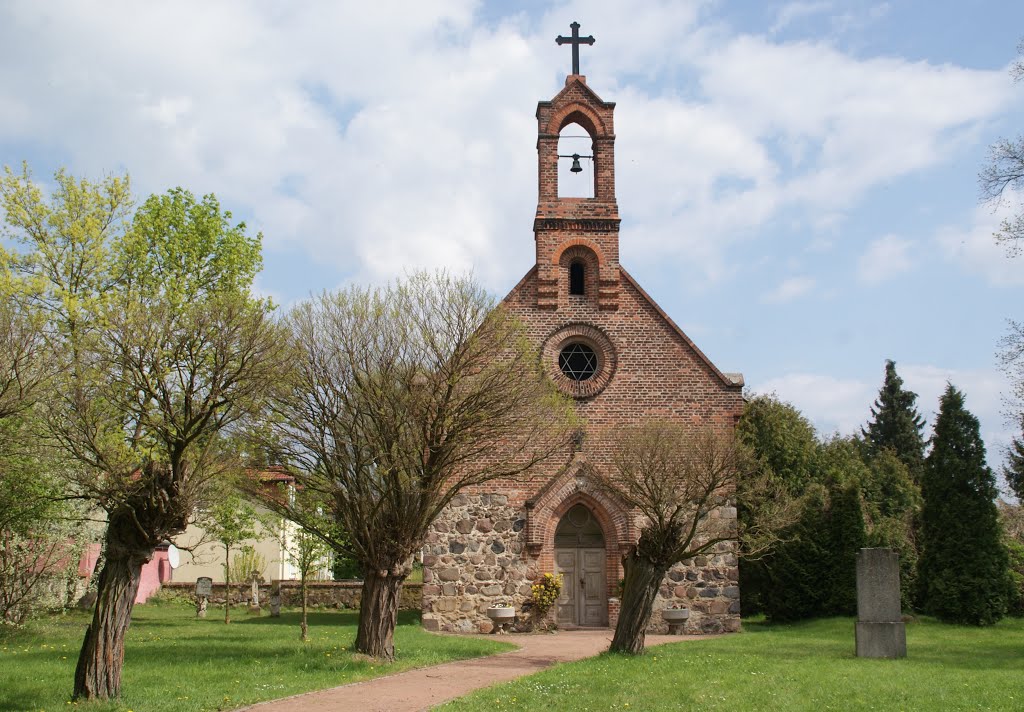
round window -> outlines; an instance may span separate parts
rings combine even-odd
[[[598,359],[594,349],[583,343],[575,342],[567,345],[560,351],[558,361],[560,369],[565,376],[575,381],[584,381],[593,377],[598,369]]]

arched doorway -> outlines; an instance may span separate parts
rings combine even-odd
[[[604,533],[593,513],[584,504],[576,504],[565,513],[557,525],[554,538],[555,550],[555,571],[563,575],[563,588],[556,605],[556,620],[560,626],[608,626],[606,555]]]

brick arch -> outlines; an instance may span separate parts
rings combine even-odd
[[[590,510],[601,527],[604,534],[606,548],[616,549],[621,540],[619,536],[613,519],[607,508],[606,503],[602,503],[591,493],[580,491],[567,497],[558,506],[551,510],[546,529],[545,541],[552,540],[557,526],[569,509],[578,504],[582,504]]]
[[[552,115],[547,128],[547,134],[558,135],[567,124],[577,123],[595,140],[601,136],[605,136],[607,132],[604,123],[598,114],[590,107],[583,103],[575,102],[564,107]]]
[[[566,469],[544,488],[537,498],[528,503],[529,509],[527,535],[527,546],[539,551],[547,542],[553,541],[554,531],[560,519],[574,504],[583,503],[593,511],[605,534],[606,548],[610,551],[621,549],[631,544],[635,536],[633,523],[628,509],[596,486],[588,475],[589,466],[582,463],[579,467]]]
[[[553,252],[551,259],[551,264],[555,265],[559,264],[563,253],[572,248],[579,247],[586,248],[593,252],[599,267],[604,266],[605,262],[605,257],[599,245],[594,241],[590,239],[581,237],[576,237],[565,241]]]

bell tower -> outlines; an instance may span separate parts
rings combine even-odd
[[[594,44],[594,37],[579,37],[579,23],[573,22],[571,37],[558,36],[556,43],[570,44],[573,52],[572,73],[567,76],[564,87],[552,100],[539,102],[537,108],[539,197],[534,225],[537,268],[537,306],[543,310],[559,310],[592,305],[603,311],[616,311],[619,305],[619,268],[618,235],[620,221],[615,195],[613,102],[604,102],[587,84],[579,69],[579,46]],[[593,198],[559,197],[559,161],[574,161],[574,170],[581,159],[593,161]],[[571,123],[581,127],[591,138],[591,156],[558,155],[560,132]]]

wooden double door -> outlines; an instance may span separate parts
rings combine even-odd
[[[604,548],[579,547],[555,547],[555,563],[556,573],[563,575],[563,585],[560,597],[557,601],[556,618],[559,625],[565,626],[603,627],[608,625],[606,562],[606,552]]]

